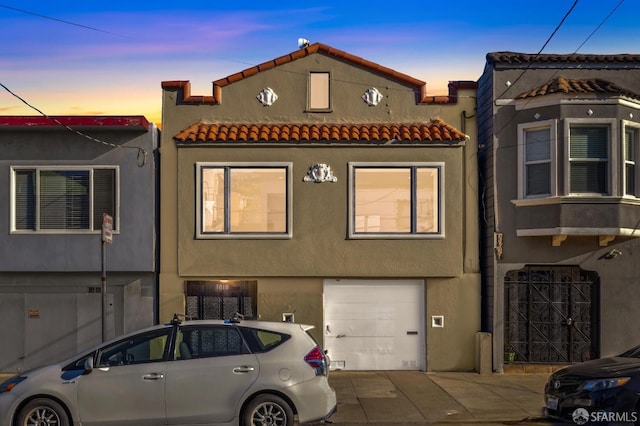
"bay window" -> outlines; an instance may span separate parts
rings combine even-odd
[[[556,185],[555,181],[556,171],[555,157],[557,136],[555,120],[548,120],[538,123],[519,124],[518,129],[518,148],[520,161],[519,166],[519,178],[521,183],[518,190],[520,198],[548,197],[556,194]]]
[[[610,126],[606,125],[572,124],[569,129],[569,193],[574,194],[610,194],[609,164],[610,156],[609,150],[610,140]]]

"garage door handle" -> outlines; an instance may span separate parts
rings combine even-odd
[[[255,368],[251,366],[240,366],[242,367],[237,367],[233,369],[233,372],[236,373],[247,373],[251,372],[255,370]]]
[[[338,338],[342,338],[347,336],[344,334],[339,334],[335,337]]]
[[[406,334],[409,335],[418,335],[418,331],[407,331]]]
[[[143,380],[152,381],[158,380],[162,380],[164,378],[164,374],[160,373],[151,373],[143,376]]]

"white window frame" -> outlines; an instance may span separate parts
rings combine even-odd
[[[288,239],[292,238],[293,211],[292,197],[293,187],[292,182],[293,166],[293,162],[196,162],[196,213],[195,217],[196,235],[196,239]],[[245,233],[231,232],[205,232],[203,224],[203,209],[205,208],[202,196],[203,192],[202,171],[207,168],[222,168],[226,169],[243,168],[254,168],[258,169],[263,168],[286,169],[286,193],[285,198],[286,202],[285,223],[286,228],[285,232],[249,232]]]
[[[621,167],[622,183],[622,196],[629,198],[637,198],[640,191],[640,123],[622,120],[621,133],[620,137],[621,143],[621,158],[623,163]],[[634,155],[633,161],[627,159],[625,147],[626,147],[626,136],[627,130],[631,130],[634,135],[633,145]],[[629,164],[634,165],[634,182],[635,194],[627,194],[627,178],[626,169]]]
[[[518,199],[529,199],[555,197],[558,191],[557,170],[557,120],[552,119],[536,122],[518,124],[518,160],[517,164],[518,170]],[[529,195],[526,190],[527,186],[527,170],[526,149],[526,131],[548,128],[550,132],[550,157],[547,161],[550,165],[550,194],[543,194]],[[544,163],[542,161],[537,163]]]
[[[618,125],[616,119],[581,118],[579,119],[564,119],[564,139],[565,169],[564,178],[565,192],[568,196],[577,197],[598,197],[609,196],[620,193],[618,186],[619,179],[614,179],[613,176],[619,176],[619,170],[620,166],[619,155],[620,150],[612,149],[613,141],[617,139],[618,134]],[[604,193],[583,193],[571,192],[571,170],[570,145],[571,127],[578,126],[608,127],[608,139],[607,143],[608,151],[606,182],[607,191]]]
[[[94,218],[94,175],[93,171],[97,169],[110,169],[114,170],[114,200],[113,233],[118,234],[120,230],[120,215],[119,211],[120,201],[120,171],[119,166],[107,165],[77,166],[35,166],[26,165],[22,166],[10,166],[10,232],[13,234],[31,234],[35,233],[48,234],[98,234],[102,232],[101,226],[96,229]],[[40,202],[40,188],[39,173],[43,171],[89,171],[89,190],[91,195],[89,201],[89,225],[87,229],[40,229],[40,216],[38,207]],[[36,174],[36,210],[35,229],[16,229],[16,171],[34,171]]]
[[[348,192],[348,239],[441,239],[445,238],[445,166],[445,162],[350,162],[348,165],[348,177],[349,181]],[[404,233],[392,233],[374,232],[370,233],[360,232],[356,232],[355,179],[355,171],[361,168],[388,169],[398,168],[401,169],[432,168],[438,170],[438,185],[437,204],[438,230],[435,232],[414,232],[415,223],[412,223],[412,231]],[[415,211],[415,203],[414,194],[411,194],[411,209]],[[412,222],[415,220],[412,213]]]

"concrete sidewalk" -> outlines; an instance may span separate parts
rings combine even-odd
[[[550,425],[554,423],[543,419],[544,387],[550,373],[520,374],[431,373],[411,371],[383,371],[361,372],[331,371],[329,378],[331,384],[337,392],[338,410],[327,422],[342,425],[352,425],[375,422],[377,426],[388,424],[466,424],[470,423],[495,424],[512,424],[533,423]]]

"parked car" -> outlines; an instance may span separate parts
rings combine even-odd
[[[170,323],[149,328],[110,341],[63,362],[42,367],[14,376],[0,385],[0,426],[57,426],[106,424],[133,425],[199,424],[292,426],[295,416],[300,424],[327,419],[336,409],[336,396],[328,381],[328,361],[325,353],[308,332],[313,326],[290,323],[231,320],[227,321],[202,320],[180,321],[177,316]]]
[[[621,423],[640,424],[640,345],[617,356],[587,361],[564,368],[552,374],[545,387],[545,414],[550,417],[579,424],[594,423]]]

